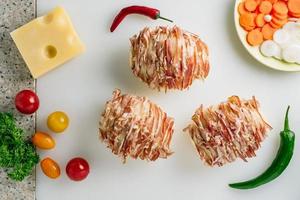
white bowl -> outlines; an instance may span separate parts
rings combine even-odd
[[[300,71],[300,65],[296,64],[287,63],[283,61],[281,61],[271,57],[266,57],[261,54],[258,46],[254,47],[249,45],[246,40],[246,36],[247,32],[240,26],[239,22],[239,18],[238,7],[239,3],[243,2],[245,0],[236,0],[234,14],[235,25],[239,38],[243,45],[252,56],[258,61],[268,67],[276,70],[285,71]]]

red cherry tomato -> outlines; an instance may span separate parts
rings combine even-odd
[[[86,178],[89,173],[89,166],[88,162],[84,159],[79,157],[75,158],[74,158],[69,161],[66,167],[66,172],[70,179],[76,181],[80,181]]]
[[[31,114],[35,112],[39,107],[39,99],[38,97],[33,91],[29,90],[22,90],[16,95],[15,100],[15,105],[18,111],[24,114]]]

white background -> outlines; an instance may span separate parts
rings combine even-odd
[[[41,157],[50,156],[60,164],[63,176],[56,180],[48,179],[37,166],[37,200],[63,199],[68,200],[86,199],[125,200],[180,199],[233,200],[237,199],[260,200],[270,199],[275,200],[295,200],[300,198],[299,180],[300,180],[299,150],[298,139],[296,144],[295,155],[286,171],[275,181],[257,189],[249,191],[240,191],[229,188],[228,183],[245,180],[256,176],[269,166],[275,156],[279,142],[279,133],[283,126],[283,117],[287,105],[291,104],[290,125],[296,133],[300,133],[300,78],[299,73],[288,73],[271,70],[260,64],[251,57],[242,46],[234,29],[233,14],[234,1],[224,0],[201,1],[197,0],[172,1],[122,0],[115,1],[79,0],[54,0],[48,1],[38,0],[38,17],[58,5],[63,6],[70,15],[76,29],[87,49],[84,54],[37,80],[37,89],[41,105],[38,114],[37,126],[40,131],[50,132],[45,125],[48,114],[56,110],[62,110],[69,114],[71,124],[67,131],[62,134],[51,133],[56,139],[57,145],[55,149],[50,151],[40,151]],[[162,15],[173,19],[176,24],[189,31],[198,34],[208,44],[210,51],[211,70],[206,82],[195,82],[188,91],[157,92],[150,89],[133,75],[128,64],[129,38],[146,26],[170,25],[162,20],[153,21],[142,16],[129,16],[113,34],[108,31],[113,18],[122,7],[134,4],[145,5],[159,8]],[[274,128],[262,144],[262,148],[257,153],[257,158],[249,159],[249,163],[238,161],[220,168],[212,168],[204,166],[190,142],[188,135],[181,131],[186,126],[196,108],[202,103],[206,105],[217,104],[231,95],[238,95],[243,98],[250,98],[254,94],[261,103],[261,110],[267,120]],[[172,150],[176,153],[168,159],[150,163],[143,161],[130,161],[125,165],[98,140],[98,122],[105,103],[109,99],[114,88],[120,88],[123,92],[146,96],[159,105],[170,115],[174,117],[176,127],[172,143]],[[87,179],[81,182],[71,182],[65,174],[65,166],[68,160],[76,156],[82,156],[89,161],[91,171]]]

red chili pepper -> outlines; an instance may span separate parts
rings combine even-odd
[[[110,31],[113,32],[123,20],[127,15],[134,14],[138,14],[147,16],[155,20],[158,19],[162,19],[170,22],[174,22],[171,20],[160,16],[160,12],[158,9],[142,6],[130,6],[122,9],[115,18],[110,28]]]

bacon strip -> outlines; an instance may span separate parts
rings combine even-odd
[[[208,55],[208,49],[205,43],[201,41],[197,35],[184,31],[175,25],[173,28],[160,26],[153,29],[147,27],[142,30],[139,35],[135,35],[130,39],[131,43],[130,63],[133,73],[143,81],[148,84],[150,88],[157,89],[177,89],[182,90],[188,88],[196,78],[204,80],[208,75],[210,69]]]
[[[205,109],[202,104],[196,111],[192,118],[192,122],[183,130],[189,133],[194,144],[202,160],[210,166],[222,166],[227,163],[235,161],[238,157],[247,162],[246,158],[248,158],[256,156],[255,151],[260,147],[260,143],[264,140],[266,134],[272,127],[265,122],[258,109],[258,103],[254,97],[250,100],[242,100],[237,96],[228,97],[228,101],[215,106],[211,106]]]
[[[147,160],[154,161],[159,158],[166,158],[172,154],[172,153],[169,147],[174,130],[174,122],[173,118],[168,117],[166,113],[162,111],[162,109],[155,104],[149,101],[147,98],[130,95],[121,95],[120,89],[113,92],[113,98],[105,104],[106,106],[100,120],[100,139],[111,149],[113,153],[119,156],[126,162],[126,158],[129,156],[135,159],[139,158],[143,160]]]

